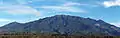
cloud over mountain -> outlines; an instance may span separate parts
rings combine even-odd
[[[105,7],[117,6],[120,6],[120,0],[111,0],[109,1],[104,1],[103,3]]]

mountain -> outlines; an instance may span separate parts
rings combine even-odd
[[[105,22],[102,20],[96,20],[89,18],[85,18],[76,16],[64,15],[54,15],[56,16],[48,17],[34,21],[26,23],[23,23],[13,22],[2,27],[0,27],[0,32],[3,32],[1,33],[6,32],[27,32],[39,34],[44,33],[45,34],[49,33],[50,34],[59,34],[74,35],[103,35],[116,36],[120,36],[120,28],[119,28],[115,26]]]

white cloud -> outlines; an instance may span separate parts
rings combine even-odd
[[[99,5],[89,4],[82,3],[74,2],[65,2],[65,3],[61,5],[66,6],[84,6],[93,7],[97,7]]]
[[[82,4],[74,2],[65,2],[67,3],[63,4],[63,6],[68,6],[79,5],[85,5],[87,4]]]
[[[40,12],[35,9],[30,7],[30,6],[18,5],[7,5],[5,6],[0,6],[0,11],[2,11],[6,12],[10,14],[16,15],[25,14],[29,14],[40,15]]]
[[[41,6],[40,8],[53,10],[61,12],[63,11],[66,12],[75,12],[82,13],[86,13],[86,11],[79,8],[74,7],[62,6]]]
[[[41,1],[46,1],[44,0],[15,0],[20,4],[28,4],[38,1],[36,2]]]
[[[120,0],[113,0],[111,1],[104,1],[103,4],[105,7],[117,6],[120,6]]]
[[[43,6],[35,6],[35,8],[44,9],[45,10],[55,11],[55,12],[75,12],[75,13],[87,13],[88,12],[82,9],[80,7],[76,7],[81,5],[86,5],[86,4],[81,4],[76,2],[70,2],[70,1],[64,3],[66,3],[60,4],[56,6],[56,5],[54,6],[54,5],[43,5]],[[76,6],[76,5],[78,5]]]

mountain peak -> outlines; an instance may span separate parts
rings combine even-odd
[[[11,22],[11,23],[5,25],[2,27],[14,27],[15,26],[22,25],[22,23],[15,22]]]
[[[92,33],[92,34],[96,35],[97,32],[98,34],[99,35],[104,34],[108,35],[106,34],[110,35],[108,34],[115,35],[120,35],[118,31],[117,33],[118,30],[113,30],[115,29],[110,28],[111,26],[112,25],[108,24],[102,20],[96,20],[89,18],[85,18],[76,16],[64,15],[55,15],[55,16],[44,18],[40,20],[33,21],[28,23],[22,24],[17,22],[13,22],[2,27],[5,28],[3,29],[10,28],[7,30],[13,30],[11,31],[16,30],[14,31],[18,32],[18,29],[22,29],[20,30],[27,32],[25,31],[29,32],[33,32],[40,33],[40,32],[44,33],[48,32],[49,33],[53,33],[64,34],[73,35],[77,35],[77,34],[81,35],[81,33],[84,35],[88,35]],[[114,27],[117,29],[120,29],[116,27]],[[106,33],[107,30],[108,33]],[[115,33],[117,34],[112,34]],[[98,26],[95,26],[96,25]]]
[[[63,18],[67,18],[71,17],[72,18],[83,18],[78,16],[77,16],[65,15],[56,15],[52,17],[56,17],[61,18],[62,17]]]
[[[96,21],[99,22],[104,23],[106,22],[100,19]]]
[[[11,24],[22,24],[20,23],[19,23],[15,21],[15,22],[8,23]]]
[[[56,15],[53,17],[65,17],[70,15]]]
[[[19,23],[15,21],[16,22],[11,22],[14,24],[15,23]]]

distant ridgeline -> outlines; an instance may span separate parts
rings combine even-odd
[[[11,35],[22,35],[26,34],[31,35],[44,35],[57,36],[55,35],[64,36],[120,36],[120,28],[119,28],[115,26],[105,22],[101,20],[96,20],[89,18],[85,18],[76,16],[64,15],[54,15],[56,16],[48,17],[41,19],[26,23],[22,23],[14,22],[4,25],[6,26],[0,27],[0,34],[3,35],[8,35],[6,34]]]

